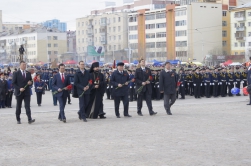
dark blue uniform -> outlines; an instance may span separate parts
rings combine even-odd
[[[212,97],[210,95],[210,87],[212,80],[212,75],[208,72],[209,73],[205,73],[204,76],[204,80],[205,92],[205,96],[208,98]]]
[[[37,98],[37,102],[38,106],[40,106],[42,102],[42,96],[45,86],[44,88],[45,84],[43,81],[36,81],[35,84],[35,90]],[[41,88],[43,89],[38,89]]]

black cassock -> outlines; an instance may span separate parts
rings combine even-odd
[[[6,93],[8,92],[8,88],[7,81],[5,80],[1,80],[0,78],[0,100],[6,100]]]
[[[87,118],[96,119],[100,116],[105,115],[105,114],[103,111],[103,98],[106,88],[106,82],[103,74],[99,72],[92,72],[94,73],[90,73],[90,78],[92,79],[93,83],[92,90],[91,88],[90,95],[90,99],[87,108],[86,112]],[[95,85],[99,85],[99,88],[95,88]]]

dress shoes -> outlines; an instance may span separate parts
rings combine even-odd
[[[39,108],[41,105],[42,104],[38,104]]]
[[[62,119],[63,122],[66,123],[66,119]]]
[[[54,106],[59,106],[56,104],[54,104]]]
[[[180,97],[182,98],[178,98],[181,99],[186,99],[184,98]]]
[[[83,119],[83,122],[87,122],[87,120],[85,119]]]
[[[17,121],[17,124],[21,124],[21,121]]]
[[[140,116],[144,116],[143,115],[141,112],[137,114]]]
[[[172,113],[171,112],[167,112],[168,115],[172,115]]]
[[[33,120],[29,120],[28,123],[31,124],[35,122],[35,119],[31,119]]]
[[[125,117],[132,117],[132,116],[128,114],[128,115],[123,116]]]
[[[115,117],[120,118],[119,114],[118,116]]]
[[[80,114],[80,112],[78,112],[79,121],[80,120],[82,120],[82,118]]]
[[[107,118],[103,115],[98,116],[101,118],[99,119],[103,119]]]
[[[149,115],[153,116],[151,115],[156,115],[157,113],[158,112],[153,112]]]
[[[73,103],[69,102],[67,103],[70,105]]]
[[[60,119],[59,117],[58,120],[62,121],[61,117]]]

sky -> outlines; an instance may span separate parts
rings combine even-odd
[[[75,25],[76,18],[80,18],[90,14],[91,10],[100,9],[105,7],[104,0],[0,0],[0,10],[2,10],[2,15],[3,22],[23,22],[27,21],[39,23],[49,20],[54,19],[58,19],[62,22],[67,22],[67,30],[76,30],[76,23]],[[108,1],[112,1],[117,3],[117,5],[122,5],[122,0],[106,0]]]

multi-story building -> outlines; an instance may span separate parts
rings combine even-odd
[[[48,28],[55,28],[62,32],[66,32],[67,30],[67,23],[63,22],[59,22],[61,21],[57,19],[52,19],[54,20],[47,20],[47,21],[43,23],[43,27],[44,26]]]
[[[0,31],[1,33],[3,31],[2,26],[3,28],[2,21],[2,10],[0,10]]]
[[[165,9],[146,11],[148,10],[140,10],[136,13],[129,13],[129,41],[133,59],[143,56],[149,61],[156,59],[163,60],[169,59],[170,60],[178,59],[184,61],[198,61],[202,62],[212,49],[222,49],[222,30],[221,28],[222,20],[221,16],[222,12],[222,5],[215,3],[193,3],[192,1],[191,5],[178,6],[172,5],[167,5]]]
[[[245,56],[247,60],[250,55],[251,57],[251,39],[250,41],[251,35],[251,2],[248,3],[237,7],[231,10],[231,49],[232,55],[245,55]]]
[[[0,37],[0,43],[6,43],[3,47],[4,50],[7,54],[7,56],[10,62],[18,62],[19,55],[19,51],[20,45],[23,45],[25,49],[25,54],[24,58],[27,62],[31,63],[44,62],[51,62],[60,57],[60,54],[67,52],[67,36],[65,32],[60,32],[56,30],[50,29],[52,30],[47,30],[46,28],[42,28],[40,29],[32,29],[24,30],[20,32],[11,33],[5,32],[7,33],[2,33]]]
[[[122,12],[120,13],[107,13],[100,15],[90,15],[86,17],[76,19],[76,33],[77,51],[79,55],[79,60],[94,61],[92,60],[111,62],[115,59],[118,60],[127,60],[128,49],[128,18],[127,13]]]
[[[67,52],[72,52],[76,53],[77,52],[76,47],[76,31],[67,31]]]
[[[2,28],[3,26],[3,31],[6,32],[15,33],[16,31],[20,31],[33,28],[37,28],[42,25],[35,23],[34,23],[27,21],[25,22],[4,22]]]

